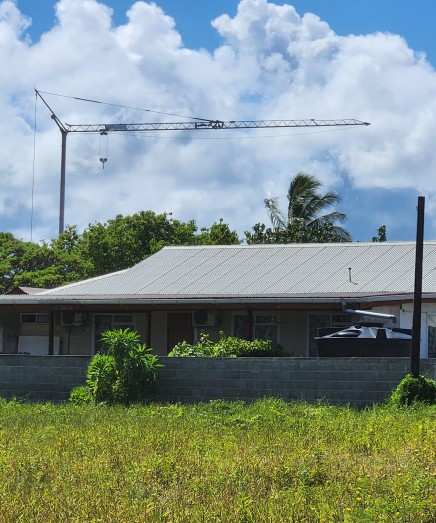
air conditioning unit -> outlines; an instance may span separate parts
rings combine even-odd
[[[214,311],[209,311],[202,309],[200,309],[193,312],[193,327],[209,327],[218,325],[219,317],[218,313]]]
[[[85,313],[80,313],[74,312],[66,311],[61,313],[61,325],[66,326],[80,326],[84,324],[85,322],[86,317]]]

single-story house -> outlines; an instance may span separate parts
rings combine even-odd
[[[202,330],[217,338],[221,329],[226,334],[252,339],[256,338],[269,339],[279,343],[288,352],[296,356],[317,356],[314,341],[318,328],[349,326],[357,321],[365,321],[365,316],[354,314],[353,309],[390,315],[395,319],[380,319],[387,327],[412,328],[415,263],[415,242],[385,242],[374,243],[300,244],[236,246],[192,246],[166,247],[131,268],[38,293],[22,291],[0,296],[0,351],[4,353],[59,354],[91,355],[100,349],[100,333],[109,328],[133,328],[157,354],[166,355],[180,340],[197,341]],[[421,357],[436,358],[436,242],[429,241],[424,246],[422,310]]]

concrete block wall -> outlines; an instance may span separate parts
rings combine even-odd
[[[91,357],[75,356],[0,355],[0,396],[7,398],[17,397],[33,401],[61,401],[68,400],[70,391],[76,386],[85,384],[86,370]]]
[[[178,402],[191,403],[216,399],[253,401],[258,398],[270,396],[280,397],[286,400],[305,400],[310,401],[325,400],[334,404],[368,405],[386,400],[393,389],[410,370],[410,358],[208,358],[172,358],[162,357],[161,362],[165,366],[161,369],[159,378],[151,393],[151,399],[160,402]],[[0,396],[23,398],[34,401],[66,401],[72,388],[85,384],[86,371],[90,356],[54,356],[0,355]],[[422,360],[422,372],[436,379],[436,361]]]
[[[356,406],[362,406],[385,401],[395,387],[410,370],[410,358],[404,358],[226,358],[222,359],[208,358],[162,358],[165,368],[161,371],[161,376],[153,391],[153,398],[159,401],[178,401],[186,403],[219,399],[252,401],[260,397],[273,396],[280,397],[286,400],[306,400],[310,402],[322,400],[337,404],[350,404]]]

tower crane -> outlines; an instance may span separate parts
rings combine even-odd
[[[52,118],[60,130],[62,139],[61,146],[60,204],[59,217],[59,235],[64,231],[65,182],[66,154],[66,141],[68,133],[91,133],[103,135],[113,132],[135,132],[168,131],[216,130],[237,129],[291,128],[308,127],[358,126],[368,126],[370,123],[354,119],[319,120],[315,119],[293,120],[233,120],[227,121],[198,118],[191,118],[191,121],[181,122],[128,123],[90,124],[73,124],[63,123],[57,116],[37,89],[35,89],[36,96],[40,98],[49,110]],[[104,165],[106,158],[100,158]]]

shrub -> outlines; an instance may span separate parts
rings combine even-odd
[[[96,402],[119,403],[130,403],[144,400],[150,388],[157,378],[158,370],[162,366],[155,355],[150,354],[151,349],[140,343],[139,334],[128,329],[119,329],[104,332],[101,338],[107,350],[107,354],[96,354],[92,359],[87,370],[86,387],[92,400]],[[73,391],[70,397],[71,401],[78,403],[81,397],[87,397],[84,391]]]
[[[127,355],[123,360],[121,368],[119,369],[118,378],[114,388],[115,400],[122,402],[143,401],[146,397],[149,390],[158,377],[158,368],[162,366],[158,362],[158,358],[154,355],[150,353],[150,349],[144,345],[138,343],[130,349]]]
[[[225,335],[221,330],[219,340],[215,343],[210,340],[207,333],[201,332],[199,341],[195,344],[190,344],[185,341],[178,343],[169,354],[170,357],[232,357],[255,356],[284,356],[283,349],[279,346],[274,344],[268,340],[258,340],[250,341],[235,337]]]
[[[122,368],[124,361],[129,358],[130,351],[140,345],[140,337],[138,333],[129,329],[117,329],[113,330],[108,330],[102,333],[101,340],[107,351],[107,354],[113,357],[115,362],[116,368],[118,369]]]
[[[185,341],[180,342],[174,346],[174,348],[169,352],[168,356],[173,357],[209,357],[214,356],[214,343],[209,339],[209,335],[201,331],[200,337],[200,341],[195,344],[190,344]]]
[[[89,389],[87,386],[78,386],[71,391],[69,400],[71,404],[78,405],[85,405],[91,403],[93,399]]]
[[[117,379],[117,372],[114,357],[110,355],[97,353],[92,359],[87,370],[86,382],[92,398],[97,402],[111,402],[113,398],[113,389]]]
[[[436,381],[421,375],[415,377],[410,374],[408,374],[397,386],[392,393],[389,402],[392,406],[409,406],[418,402],[428,404],[436,404]]]

